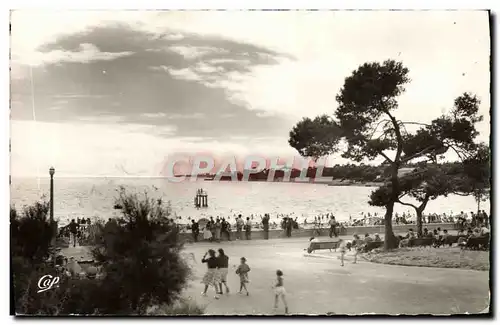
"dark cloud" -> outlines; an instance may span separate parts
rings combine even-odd
[[[79,52],[84,44],[94,45],[102,52],[114,53],[129,52],[133,54],[113,59],[83,63],[75,62],[64,62],[33,68],[33,81],[37,120],[48,121],[72,121],[91,118],[106,121],[111,117],[117,117],[117,123],[144,123],[156,125],[171,125],[176,127],[178,136],[226,137],[230,135],[246,135],[255,136],[276,135],[286,133],[290,124],[284,117],[258,115],[259,111],[248,110],[246,106],[229,100],[225,89],[209,87],[197,81],[180,79],[168,72],[168,69],[178,70],[192,68],[200,63],[207,64],[214,69],[199,74],[212,80],[220,79],[224,74],[248,72],[253,66],[275,64],[282,54],[254,45],[212,37],[205,37],[173,31],[158,35],[132,29],[124,25],[91,28],[80,33],[62,37],[41,47],[40,51],[48,54],[52,51]],[[33,119],[31,104],[32,95],[30,78],[12,80],[12,119]],[[182,55],[178,49],[201,49],[198,56]],[[185,116],[185,118],[173,118],[173,116]]]

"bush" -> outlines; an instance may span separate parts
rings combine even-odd
[[[41,276],[48,274],[57,275],[56,269],[44,262],[44,258],[50,254],[50,239],[46,231],[46,211],[38,204],[26,209],[22,218],[18,218],[15,210],[11,210],[11,219],[15,221],[11,226],[13,247],[12,252],[15,304],[16,313],[34,315],[68,315],[72,314],[109,315],[148,315],[152,306],[162,306],[155,309],[159,314],[174,315],[183,314],[196,315],[203,314],[204,309],[180,297],[181,291],[185,288],[190,271],[189,267],[181,256],[182,245],[178,238],[178,229],[167,220],[171,213],[170,207],[161,200],[151,199],[145,192],[144,197],[134,194],[128,194],[121,187],[115,204],[121,207],[122,217],[110,220],[96,228],[97,232],[93,238],[92,254],[102,270],[102,277],[96,280],[68,278],[61,274],[58,288],[38,293],[37,283]],[[34,241],[27,234],[32,233],[33,229],[40,229]]]
[[[149,198],[146,192],[143,198],[136,194],[127,194],[124,188],[120,188],[116,204],[121,207],[122,217],[115,220],[111,220],[106,223],[100,236],[96,236],[96,242],[92,253],[96,261],[100,264],[105,275],[105,280],[102,284],[102,289],[105,293],[109,293],[106,304],[100,307],[100,312],[108,314],[145,314],[149,306],[165,304],[169,305],[176,301],[186,284],[189,273],[189,268],[180,255],[182,245],[179,240],[177,228],[168,221],[171,211],[170,206],[159,199]]]
[[[11,206],[10,211],[11,252],[12,256],[20,256],[36,264],[44,261],[52,254],[55,247],[51,247],[51,241],[54,234],[50,222],[48,214],[50,205],[46,202],[37,202],[31,206],[24,207],[21,215]]]
[[[203,315],[205,311],[205,306],[200,306],[192,301],[185,299],[180,299],[171,305],[167,305],[157,306],[150,308],[147,312],[148,315],[156,316],[165,315],[179,316],[184,315]]]
[[[30,206],[24,207],[21,215],[12,206],[10,209],[10,230],[11,266],[13,290],[12,293],[13,296],[14,310],[19,313],[25,314],[38,310],[34,302],[40,297],[36,293],[38,281],[41,275],[50,274],[54,274],[55,270],[53,266],[46,262],[49,256],[55,252],[56,248],[51,246],[53,232],[48,215],[49,207],[48,202],[37,202]],[[38,312],[43,312],[43,308]]]

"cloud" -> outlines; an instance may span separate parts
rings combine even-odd
[[[27,64],[34,66],[48,64],[52,64],[68,62],[79,63],[88,63],[94,61],[109,61],[118,58],[134,54],[134,52],[128,51],[113,53],[109,52],[101,52],[98,47],[92,44],[85,43],[80,45],[78,50],[74,51],[54,50],[46,52],[39,52],[28,58],[20,57],[14,60],[14,63]]]
[[[218,54],[223,54],[230,53],[226,50],[222,49],[213,47],[205,46],[177,46],[173,46],[168,49],[175,52],[179,54],[188,59],[194,59],[211,54],[217,53]]]
[[[232,81],[240,79],[258,66],[276,64],[272,51],[239,41],[228,40],[218,37],[207,37],[180,32],[184,37],[173,40],[164,36],[172,33],[159,30],[153,33],[144,31],[133,24],[103,24],[96,27],[90,27],[77,33],[61,36],[39,47],[44,53],[61,52],[91,52],[97,48],[101,54],[93,57],[99,59],[83,64],[75,61],[75,57],[57,64],[39,66],[32,69],[33,77],[12,80],[12,98],[19,103],[12,107],[12,119],[32,119],[31,98],[35,98],[37,120],[66,122],[77,121],[107,122],[112,121],[125,124],[144,123],[160,126],[175,124],[177,136],[199,136],[224,137],[228,134],[262,135],[263,133],[286,134],[292,122],[277,115],[267,117],[257,116],[258,111],[249,110],[246,103],[237,101],[225,86]],[[168,49],[178,46],[189,49],[196,49],[197,57],[189,60],[179,53]],[[71,101],[61,110],[51,109],[61,97]],[[271,56],[259,56],[258,53],[265,53]],[[116,59],[106,61],[108,55]],[[94,44],[82,48],[81,44]],[[120,55],[134,52],[130,55]]]
[[[55,123],[24,121],[12,121],[12,173],[13,177],[24,176],[36,176],[37,171],[45,171],[51,166],[55,166],[58,175],[67,176],[160,176],[165,163],[167,159],[181,153],[187,153],[191,156],[201,152],[207,152],[215,156],[235,155],[241,157],[253,154],[260,154],[265,156],[278,155],[285,156],[294,154],[290,147],[284,146],[276,150],[275,143],[268,140],[257,140],[242,137],[241,141],[217,140],[201,137],[164,137],[160,132],[170,132],[174,129],[168,127],[160,128],[150,125],[123,125],[112,123]]]
[[[180,33],[171,33],[173,34],[169,34],[163,37],[165,38],[165,39],[173,41],[178,41],[184,39],[184,35],[183,35]]]
[[[165,117],[166,115],[166,113],[158,112],[160,113],[144,113],[140,115],[143,116],[147,118],[152,118]]]
[[[72,99],[99,98],[104,98],[109,96],[103,95],[96,95],[78,94],[58,94],[51,97],[58,99]]]
[[[189,114],[185,115],[181,114],[173,114],[168,116],[169,119],[201,119],[207,116],[203,113],[195,113],[193,114]]]
[[[486,117],[479,127],[483,140],[489,137],[489,36],[487,12],[456,11],[438,12],[382,12],[378,11],[296,12],[97,12],[77,13],[67,11],[49,14],[38,12],[16,12],[12,20],[11,118],[26,124],[15,133],[24,151],[35,150],[31,146],[41,146],[53,154],[47,143],[54,143],[54,153],[68,170],[113,173],[116,163],[143,174],[145,160],[162,161],[165,150],[171,152],[212,149],[221,155],[233,151],[239,154],[252,151],[287,155],[294,152],[287,143],[289,129],[303,116],[313,117],[322,113],[332,114],[337,106],[335,96],[353,70],[365,62],[381,61],[391,58],[402,61],[409,69],[412,81],[398,101],[397,117],[425,122],[451,106],[454,98],[464,91],[476,92],[482,99],[481,111]],[[31,136],[32,102],[34,98],[37,122],[57,124],[32,141],[23,142],[23,137]],[[38,156],[25,152],[16,162],[16,166],[31,165]],[[79,146],[89,154],[75,152]]]

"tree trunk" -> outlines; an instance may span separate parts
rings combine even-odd
[[[416,218],[417,234],[420,239],[423,235],[423,221],[422,223],[423,217],[423,210],[419,209],[416,209]]]
[[[385,224],[385,230],[384,249],[392,249],[397,248],[399,243],[393,232],[392,225],[392,217],[394,206],[394,202],[392,202],[386,205]]]
[[[479,215],[480,211],[480,204],[481,200],[481,196],[480,194],[476,196],[477,206],[477,215]]]

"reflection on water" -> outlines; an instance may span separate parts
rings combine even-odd
[[[161,197],[170,201],[177,215],[184,217],[196,217],[206,215],[232,216],[240,213],[244,215],[270,213],[273,220],[277,213],[292,214],[302,220],[308,215],[310,220],[317,214],[333,212],[339,220],[347,220],[351,214],[355,219],[363,212],[383,214],[384,209],[368,206],[368,196],[374,188],[366,187],[339,187],[314,184],[247,182],[193,182],[171,183],[164,179],[130,178],[55,178],[55,216],[61,220],[67,220],[73,218],[98,216],[105,219],[117,215],[118,211],[113,208],[118,186],[122,185],[132,191],[140,193],[147,191],[153,197]],[[49,188],[49,179],[41,179],[39,192],[36,179],[12,179],[11,192],[11,202],[18,208],[35,201],[43,194],[48,198]],[[432,201],[427,205],[426,212],[447,213],[465,211],[475,211],[477,207],[473,197],[451,196]],[[200,187],[208,191],[209,207],[205,209],[196,209],[193,205],[193,198]],[[395,210],[400,213],[409,211],[408,207],[396,205]],[[482,202],[482,208],[488,211],[490,202]]]

